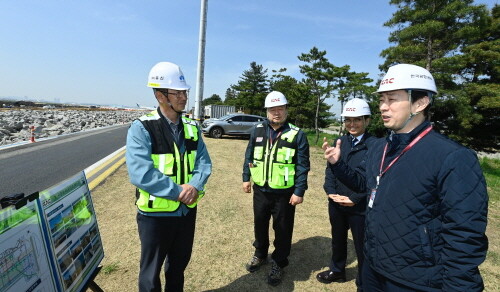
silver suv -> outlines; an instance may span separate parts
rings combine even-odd
[[[222,117],[216,119],[214,118],[205,120],[202,124],[201,128],[204,134],[209,136],[213,138],[220,138],[224,135],[242,135],[249,136],[253,127],[258,124],[264,121],[266,119],[264,117],[260,116],[244,114],[229,114]]]

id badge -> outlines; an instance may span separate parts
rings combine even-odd
[[[375,188],[376,189],[372,189],[371,192],[370,198],[369,200],[368,207],[371,208],[373,207],[373,203],[376,195],[377,189]]]

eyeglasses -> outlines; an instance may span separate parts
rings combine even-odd
[[[158,88],[158,91],[162,93],[162,94],[166,96],[170,94],[176,96],[178,98],[188,97],[189,91],[187,90],[181,90],[173,92],[166,90],[159,90]]]
[[[351,119],[345,119],[344,122],[346,124],[359,123],[363,121],[363,119],[361,118],[355,118]]]

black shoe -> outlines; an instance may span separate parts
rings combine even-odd
[[[327,283],[337,282],[342,283],[346,281],[346,278],[345,273],[335,272],[330,271],[332,270],[327,270],[316,275],[316,278],[319,282],[329,284]]]
[[[251,272],[255,272],[256,271],[263,265],[267,263],[267,258],[261,259],[256,256],[253,256],[251,260],[246,264],[246,267],[247,271]]]
[[[282,268],[281,268],[274,262],[273,261],[272,267],[267,279],[267,283],[272,286],[276,286],[280,284],[282,281],[283,276],[284,272]]]

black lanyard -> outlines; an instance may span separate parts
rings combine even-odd
[[[269,129],[270,133],[269,131],[269,148],[270,150],[273,146],[273,142],[274,142],[272,138],[272,133],[270,132],[275,130],[273,129]],[[276,141],[278,140],[283,130],[279,131],[276,137],[276,138],[275,142]]]

